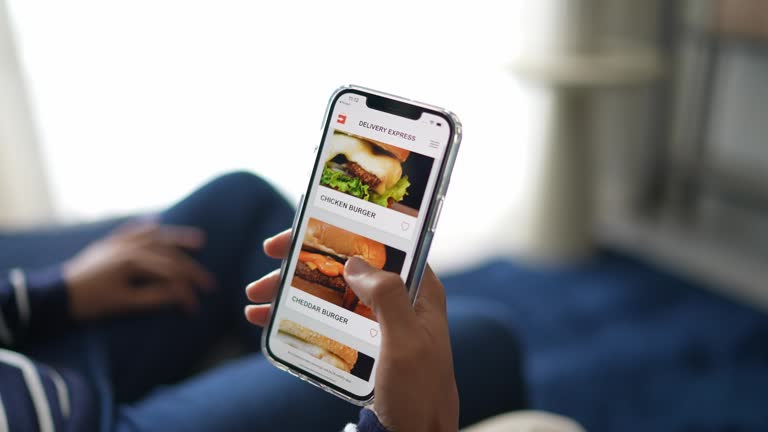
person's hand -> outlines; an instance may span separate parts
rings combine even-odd
[[[64,278],[68,289],[70,314],[74,319],[81,320],[102,318],[125,312],[140,310],[177,303],[192,313],[199,307],[196,288],[210,289],[215,285],[213,276],[185,253],[182,249],[199,249],[204,243],[204,233],[198,229],[189,227],[161,225],[152,221],[123,226],[108,236],[91,244],[63,265]]]
[[[382,341],[379,360],[377,368],[374,409],[380,421],[387,429],[398,432],[423,431],[458,431],[459,403],[453,368],[448,329],[444,288],[430,268],[426,269],[415,305],[411,306],[404,284],[397,274],[376,269],[359,259],[351,257],[346,264],[344,276],[350,287],[362,301],[373,309],[379,321]],[[246,287],[247,298],[256,303],[270,302],[279,285],[279,269]],[[289,250],[290,230],[264,241],[265,253],[274,258],[285,258]],[[246,318],[255,325],[265,326],[271,304],[247,305],[245,312]]]

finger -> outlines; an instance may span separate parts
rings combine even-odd
[[[208,290],[213,290],[216,286],[215,276],[198,262],[183,252],[173,249],[166,251],[170,259],[172,259],[177,266],[182,275],[191,283],[196,286]]]
[[[184,295],[180,295],[180,289],[171,282],[164,280],[158,280],[144,285],[139,288],[126,293],[126,297],[122,302],[127,308],[139,310],[149,309],[161,306],[172,305],[179,305],[186,311],[190,313],[194,312],[200,307],[197,298],[190,298]]]
[[[180,303],[178,297],[173,290],[168,289],[163,285],[168,283],[164,281],[156,281],[145,285],[138,289],[131,291],[130,295],[129,304],[136,308],[141,309],[157,306]]]
[[[199,308],[199,300],[197,295],[193,288],[189,284],[182,281],[174,280],[161,280],[163,281],[158,281],[148,286],[142,287],[142,290],[161,290],[166,292],[173,296],[176,300],[176,303],[182,306],[184,310],[190,313],[196,312]]]
[[[263,245],[265,254],[272,258],[283,259],[287,257],[290,247],[291,235],[292,231],[289,229],[265,240]]]
[[[146,250],[142,248],[139,252],[146,258],[154,258],[158,260],[162,260],[168,266],[174,269],[175,274],[194,286],[207,290],[213,290],[216,286],[216,280],[212,273],[211,273],[195,260],[186,254],[174,248],[165,247],[160,249]]]
[[[245,315],[247,320],[251,323],[258,326],[263,327],[265,326],[268,320],[271,309],[271,305],[266,304],[264,305],[250,305],[246,306],[245,311]]]
[[[126,240],[138,242],[141,246],[152,245],[159,245],[183,248],[184,249],[199,249],[204,245],[206,236],[204,231],[196,227],[191,226],[171,225],[165,225],[152,221],[145,221],[141,223],[137,223],[134,227],[128,227],[120,231],[119,235],[123,236]]]
[[[113,230],[111,234],[112,236],[130,239],[143,236],[150,232],[157,229],[159,224],[155,216],[150,216],[148,217],[136,218],[123,223]]]
[[[196,250],[201,248],[205,243],[206,237],[204,231],[199,228],[188,226],[160,225],[154,232],[154,239],[159,242],[168,246],[179,247],[179,248]]]
[[[448,326],[446,300],[445,290],[442,284],[429,266],[427,266],[421,281],[418,294],[414,306],[414,311],[424,325],[431,329],[434,334],[439,334],[448,335]]]
[[[144,253],[136,263],[140,271],[147,273],[152,278],[157,279],[156,283],[150,285],[144,288],[148,289],[152,286],[158,289],[163,289],[173,293],[177,299],[187,310],[192,311],[196,310],[199,304],[198,298],[194,288],[188,276],[184,276],[184,271],[177,260],[172,259],[166,255],[154,253]]]
[[[430,266],[427,266],[421,281],[414,309],[418,314],[425,313],[429,314],[434,313],[442,316],[446,316],[446,300],[445,289],[440,281],[432,270]]]
[[[183,307],[186,312],[191,313],[196,313],[199,309],[199,299],[196,293],[188,284],[170,281],[163,285],[158,283],[158,289],[164,289],[173,293],[177,299],[179,304]]]
[[[249,300],[255,303],[265,303],[271,301],[277,291],[280,279],[280,270],[277,269],[272,272],[264,276],[258,280],[251,283],[246,287],[246,293]]]
[[[360,299],[364,303],[373,309],[382,328],[382,332],[395,336],[399,335],[406,336],[410,328],[413,317],[413,311],[404,285],[399,275],[374,268],[358,257],[351,257],[345,265],[344,277],[350,287]]]

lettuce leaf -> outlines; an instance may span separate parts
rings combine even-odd
[[[362,183],[359,178],[354,178],[340,171],[333,170],[326,166],[323,171],[321,178],[321,184],[364,200],[370,201],[370,194],[368,185]]]
[[[388,199],[391,198],[396,202],[401,201],[407,193],[407,188],[411,185],[407,176],[403,176],[395,185],[385,191],[381,194],[377,194],[376,192],[371,192],[371,197],[370,201],[385,207],[388,207]]]
[[[369,186],[361,182],[359,178],[352,177],[343,172],[331,169],[326,164],[321,177],[321,185],[330,187],[339,191],[388,208],[388,198],[392,198],[394,202],[398,202],[402,200],[407,193],[407,188],[411,185],[407,176],[403,176],[395,185],[385,191],[381,195],[369,190]]]

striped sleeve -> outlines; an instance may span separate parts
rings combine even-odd
[[[97,410],[98,405],[92,390],[81,376],[72,371],[64,369],[58,370],[44,364],[36,362],[22,354],[4,349],[0,349],[0,431],[32,431],[49,432],[67,430],[95,430],[98,417]]]
[[[359,420],[357,425],[349,423],[342,432],[388,432],[386,428],[382,425],[374,411],[367,408],[365,408],[360,410]]]
[[[13,269],[9,271],[0,273],[0,347],[16,347],[67,327],[71,322],[68,316],[68,299],[66,287],[60,267],[53,267],[39,271],[29,272],[19,269]]]
[[[52,432],[54,428],[54,421],[50,406],[41,377],[34,363],[24,356],[15,352],[0,349],[0,372],[2,372],[2,387],[3,393],[11,397],[4,398],[5,412],[12,416],[8,422],[16,428],[22,426],[26,428],[35,424],[40,432]]]

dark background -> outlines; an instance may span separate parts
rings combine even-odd
[[[386,262],[384,266],[383,270],[400,274],[402,269],[405,257],[405,252],[399,250],[389,246],[385,245],[386,249]]]
[[[353,368],[350,373],[355,376],[366,381],[368,381],[372,372],[374,362],[373,358],[370,357],[361,352],[358,351],[358,360]]]
[[[402,165],[403,169],[403,174],[408,176],[411,186],[407,189],[408,193],[400,203],[412,208],[417,211],[420,209],[431,170],[434,163],[434,159],[430,157],[413,152],[412,151],[409,157]]]

